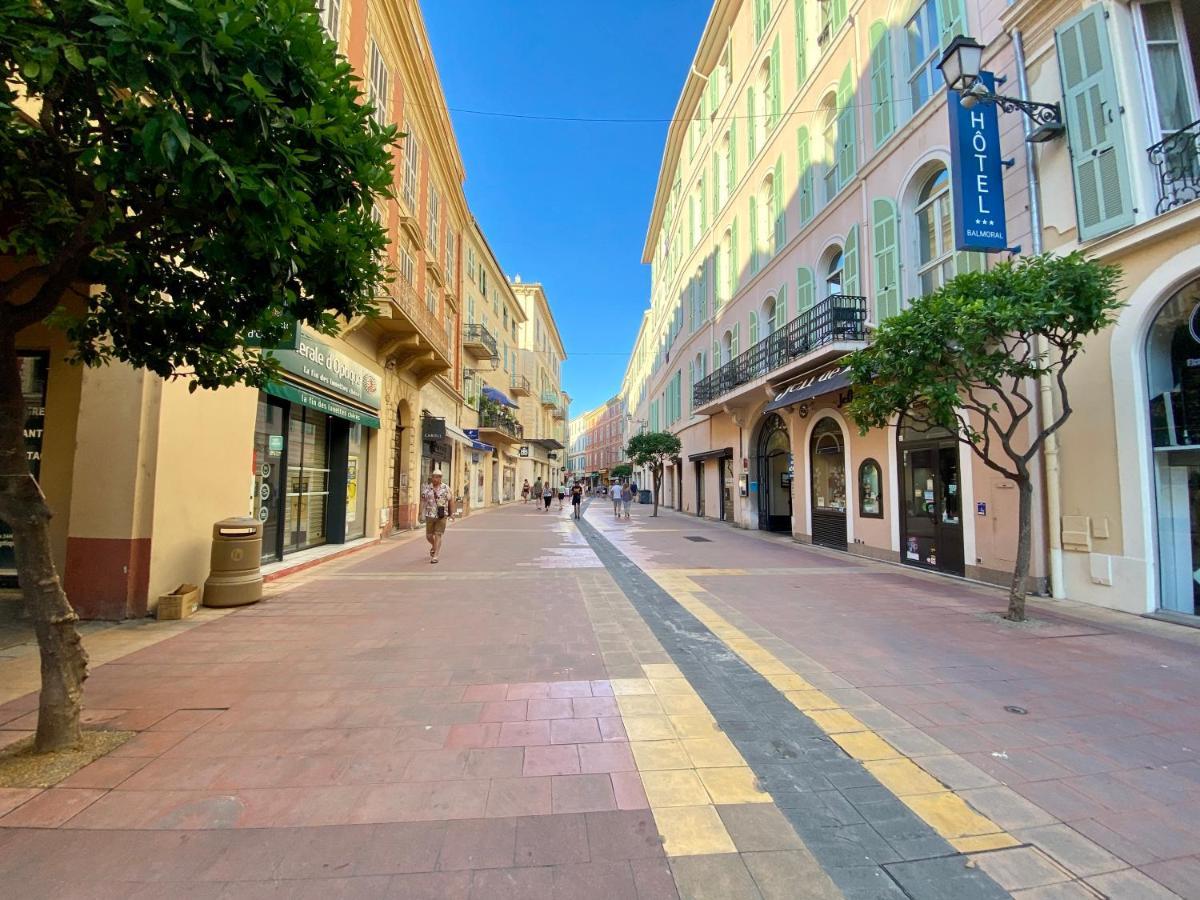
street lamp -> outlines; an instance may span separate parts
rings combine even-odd
[[[997,94],[988,88],[980,76],[984,46],[968,36],[958,35],[948,45],[937,68],[941,71],[948,89],[960,93],[960,104],[968,110],[980,103],[993,103],[1006,112],[1020,111],[1037,126],[1027,137],[1028,142],[1039,143],[1055,139],[1066,131],[1058,104],[1039,103]]]

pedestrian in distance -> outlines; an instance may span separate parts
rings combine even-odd
[[[531,498],[534,503],[540,510],[539,501],[542,495],[543,484],[539,476],[535,481],[531,489]]]
[[[523,503],[527,504],[530,496],[531,487],[527,479],[525,479],[523,485],[521,492],[521,495],[523,499]]]
[[[443,476],[441,470],[435,470],[431,473],[429,481],[422,490],[422,508],[425,521],[427,541],[430,545],[430,563],[437,565],[447,525],[453,515],[453,500],[448,487],[443,482]]]
[[[621,494],[621,502],[623,513],[625,519],[630,519],[630,508],[634,495],[631,484],[625,484]]]
[[[613,505],[614,516],[619,519],[622,513],[622,487],[619,481],[613,481],[609,487],[610,495]]]
[[[571,488],[571,501],[573,509],[573,515],[576,520],[580,519],[581,515],[581,503],[583,495],[583,488],[577,480]]]
[[[548,480],[544,485],[542,493],[542,498],[544,502],[544,506],[542,512],[549,510],[554,495],[555,494],[551,485]]]
[[[558,510],[562,511],[564,507],[565,491],[565,485],[561,484],[557,487]]]

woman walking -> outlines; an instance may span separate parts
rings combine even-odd
[[[543,512],[549,510],[554,494],[553,490],[549,481],[547,481],[544,486],[542,494],[544,505]]]
[[[631,485],[627,483],[624,486],[621,493],[621,502],[623,514],[625,519],[630,519],[630,506],[632,502],[634,494]]]
[[[525,479],[522,487],[521,494],[524,504],[527,504],[530,496],[531,487],[527,479]]]

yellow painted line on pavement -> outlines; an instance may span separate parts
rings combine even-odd
[[[859,761],[875,778],[960,852],[975,852],[1014,846],[1020,843],[991,820],[972,809],[965,801],[856,717],[699,599],[704,589],[689,576],[723,574],[728,570],[673,569],[669,570],[648,570],[648,575],[778,690],[852,757]]]

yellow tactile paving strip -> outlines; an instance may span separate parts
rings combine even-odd
[[[966,853],[1016,846],[1019,842],[991,820],[973,810],[967,803],[835,701],[699,599],[704,590],[690,575],[740,574],[741,570],[648,570],[648,574],[682,605],[843,748],[848,755],[860,761],[875,778],[959,851]]]
[[[760,788],[752,771],[736,748],[719,729],[717,722],[691,685],[674,664],[644,664],[644,678],[615,678],[610,681],[643,786],[667,855],[672,857],[738,852],[716,808],[720,804],[771,803],[770,795]]]

